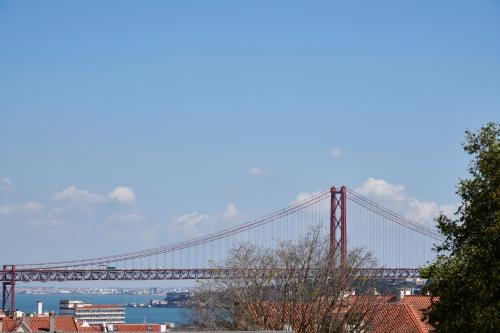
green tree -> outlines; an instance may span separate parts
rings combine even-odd
[[[436,332],[500,332],[500,180],[500,123],[490,122],[477,133],[466,131],[466,141],[463,148],[472,158],[469,165],[470,179],[459,180],[457,193],[463,200],[453,220],[442,214],[436,219],[440,231],[445,237],[444,243],[436,247],[438,254],[437,260],[424,269],[422,275],[431,281],[426,289],[432,296],[438,296],[439,300],[434,301],[430,309],[426,310],[426,318],[436,328]]]

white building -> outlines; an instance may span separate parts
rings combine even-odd
[[[113,324],[120,324],[125,323],[125,307],[123,306],[111,304],[86,304],[81,301],[69,300],[60,300],[60,316],[72,316],[79,320],[87,323],[90,325]]]

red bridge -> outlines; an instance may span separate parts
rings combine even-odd
[[[373,253],[378,260],[380,268],[367,270],[363,273],[375,278],[404,278],[419,277],[420,267],[434,258],[432,248],[434,243],[442,241],[442,237],[436,230],[410,220],[394,212],[343,186],[339,189],[333,187],[329,190],[317,193],[288,207],[241,225],[203,236],[184,241],[150,249],[97,258],[39,263],[3,265],[0,275],[3,281],[2,310],[10,306],[10,312],[14,309],[16,282],[27,282],[113,280],[187,280],[214,279],[244,275],[246,271],[227,269],[219,269],[217,263],[222,263],[228,252],[237,245],[244,242],[267,247],[274,247],[285,241],[297,241],[315,225],[325,225],[324,232],[329,233],[331,246],[341,250],[340,261],[346,260],[349,249],[361,247]]]

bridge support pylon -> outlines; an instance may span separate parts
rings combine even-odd
[[[7,312],[7,305],[10,300],[10,307],[8,312],[12,315],[15,310],[15,281],[16,283],[15,274],[16,269],[14,265],[3,265],[2,290],[2,306],[1,310],[4,312]],[[8,277],[6,272],[10,271],[10,280]]]
[[[342,265],[346,264],[347,256],[347,194],[347,190],[345,186],[342,186],[339,191],[336,187],[332,187],[330,191],[331,195],[330,220],[330,246],[333,252],[340,250],[340,260]]]

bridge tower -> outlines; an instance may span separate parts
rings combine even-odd
[[[10,304],[9,313],[12,314],[15,310],[15,281],[16,283],[15,274],[16,269],[15,265],[3,265],[3,272],[2,283],[3,287],[2,292],[2,306],[1,310],[6,312],[8,302],[10,299]],[[7,272],[10,271],[10,279],[8,279]]]
[[[345,186],[342,186],[339,191],[336,187],[332,187],[330,191],[331,195],[330,218],[330,243],[331,249],[337,251],[340,249],[341,264],[346,263],[347,257],[347,199],[347,190]]]

